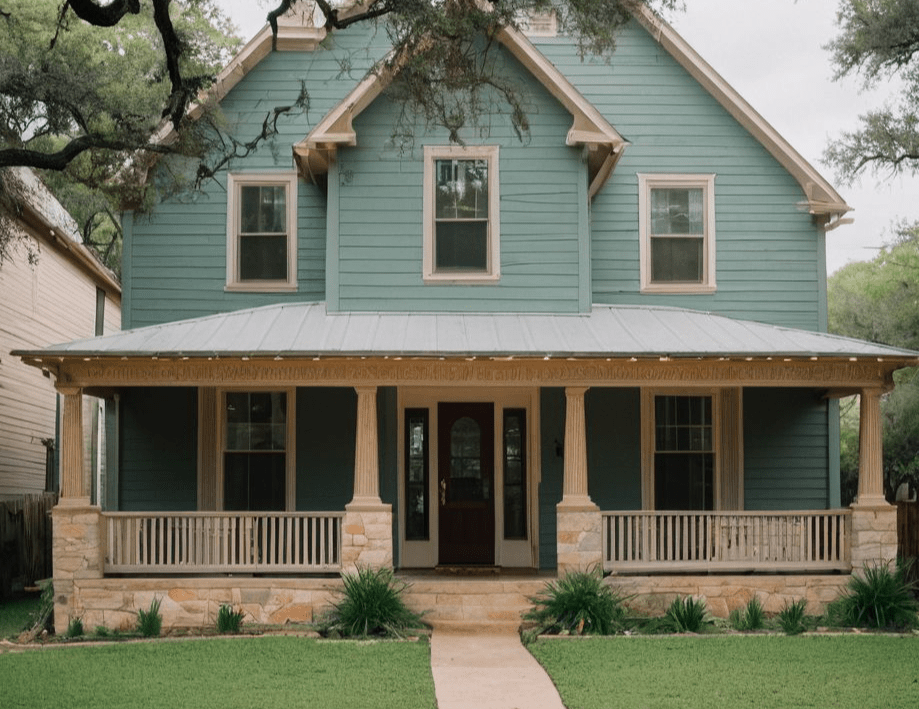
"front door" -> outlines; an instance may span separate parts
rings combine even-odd
[[[438,480],[439,522],[439,564],[490,565],[495,561],[494,459],[494,404],[440,402],[438,407]]]

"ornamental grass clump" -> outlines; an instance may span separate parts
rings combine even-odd
[[[626,612],[623,604],[626,599],[604,582],[601,571],[570,572],[556,581],[547,582],[541,593],[531,598],[534,608],[526,613],[525,618],[537,622],[539,633],[611,635],[626,629]]]
[[[408,585],[395,579],[390,569],[358,568],[356,573],[342,573],[344,586],[342,599],[332,605],[332,609],[320,625],[320,632],[327,636],[337,636],[367,638],[371,636],[404,638],[411,630],[422,627],[421,616],[407,608],[402,596]]]
[[[712,622],[704,599],[688,596],[684,598],[677,597],[670,605],[663,619],[663,626],[672,632],[679,633],[699,633]]]
[[[149,610],[139,609],[138,614],[137,630],[143,637],[156,637],[160,635],[162,626],[162,617],[159,611],[161,602],[160,600],[154,597],[151,602]]]
[[[77,617],[70,620],[65,634],[65,637],[72,639],[81,637],[85,634],[83,622],[81,618]]]
[[[892,570],[889,564],[865,565],[861,574],[853,574],[841,596],[830,604],[827,610],[828,621],[833,625],[882,629],[909,629],[919,627],[919,604],[915,597],[916,583],[908,581],[911,563],[901,562]]]
[[[743,610],[737,609],[731,612],[729,620],[732,627],[737,630],[742,631],[751,631],[764,629],[765,623],[765,614],[763,606],[757,597],[753,597],[747,604]]]
[[[802,598],[790,603],[786,602],[778,616],[778,623],[782,630],[788,635],[796,635],[806,631],[805,618],[807,600]]]
[[[243,621],[244,613],[242,610],[235,612],[229,604],[224,604],[219,607],[216,622],[217,632],[221,634],[234,634],[239,633]]]

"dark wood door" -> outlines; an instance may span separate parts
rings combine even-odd
[[[494,564],[494,408],[492,403],[439,403],[438,408],[438,491],[439,513],[439,564],[488,565]]]

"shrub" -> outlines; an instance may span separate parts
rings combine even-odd
[[[759,630],[763,628],[765,624],[765,614],[762,604],[757,597],[753,597],[748,603],[743,611],[737,610],[732,611],[729,619],[731,624],[736,630],[745,631]]]
[[[84,626],[81,618],[77,617],[70,620],[65,635],[68,638],[76,638],[84,635]]]
[[[905,562],[897,564],[893,571],[888,564],[864,565],[862,574],[854,574],[840,597],[831,603],[827,612],[829,621],[835,625],[876,628],[903,629],[917,627],[918,621],[919,604],[914,597],[915,583],[909,582],[910,564]]]
[[[149,610],[146,611],[142,609],[138,611],[138,621],[137,626],[138,632],[145,637],[155,637],[160,635],[162,624],[162,617],[159,611],[161,601],[155,597],[151,602]]]
[[[539,624],[541,632],[608,635],[624,630],[626,626],[625,610],[622,604],[626,599],[608,585],[603,583],[602,573],[598,570],[585,572],[571,572],[556,581],[548,582],[540,594],[530,599],[536,606],[525,614],[526,619],[535,621]]]
[[[410,630],[421,627],[421,617],[407,608],[402,597],[408,584],[396,581],[390,569],[358,568],[355,574],[343,573],[344,590],[341,600],[333,604],[330,612],[320,625],[320,632],[326,635],[339,635],[351,637],[385,636],[402,637]]]
[[[663,626],[673,632],[682,633],[699,633],[706,625],[711,623],[711,619],[708,613],[705,601],[688,596],[684,598],[676,597],[669,607],[663,619]]]
[[[218,632],[222,634],[231,633],[238,633],[242,624],[244,613],[242,610],[238,611],[234,611],[231,606],[224,604],[219,609],[216,622]]]
[[[95,626],[95,635],[100,638],[106,638],[111,637],[112,633],[106,626],[102,625]]]
[[[786,634],[791,635],[801,634],[806,628],[804,621],[807,603],[805,599],[798,599],[790,604],[786,602],[783,608],[779,613],[778,617],[778,621],[781,628]]]

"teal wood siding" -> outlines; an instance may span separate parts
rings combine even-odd
[[[168,198],[147,215],[126,215],[123,266],[125,272],[123,327],[137,327],[280,302],[325,300],[326,198],[322,189],[302,179],[298,180],[298,290],[294,293],[250,293],[226,292],[227,224],[226,171],[204,184],[201,190]],[[338,33],[316,52],[271,52],[220,103],[230,132],[244,143],[258,134],[265,119],[276,106],[293,105],[305,81],[309,97],[308,108],[283,115],[277,123],[278,133],[247,158],[231,161],[231,172],[293,171],[292,145],[305,137],[318,120],[345,96],[363,75],[375,57],[382,56],[385,33],[377,32],[369,42],[365,32]],[[163,185],[168,171],[160,168],[154,175]],[[351,72],[343,72],[344,63],[350,64]],[[182,169],[173,162],[170,169]]]
[[[308,387],[297,389],[296,414],[296,510],[301,511],[342,511],[353,495],[355,452],[357,395],[353,388]]]
[[[541,477],[538,496],[539,516],[539,569],[552,569],[557,567],[557,515],[556,506],[562,500],[564,466],[561,447],[564,443],[566,402],[564,388],[543,388],[540,392],[540,423]]]
[[[743,393],[744,465],[744,488],[745,510],[787,510],[826,509],[829,503],[827,405],[814,390],[798,389],[770,389],[748,388]]]
[[[426,129],[421,118],[407,129],[414,135],[410,144],[396,148],[392,134],[398,125],[401,106],[382,96],[355,121],[359,146],[339,150],[337,202],[330,202],[330,210],[338,210],[338,237],[330,236],[330,244],[338,244],[337,273],[328,280],[338,284],[338,292],[329,296],[341,310],[579,312],[589,308],[588,290],[578,293],[582,280],[590,276],[578,262],[587,238],[586,203],[581,186],[588,179],[580,150],[564,144],[573,118],[542,86],[534,83],[514,59],[507,56],[505,63],[517,83],[530,82],[527,98],[531,133],[521,143],[505,114],[489,117],[486,137],[471,130],[462,132],[467,145],[499,145],[501,280],[495,284],[436,284],[423,282],[423,145],[449,146],[446,133]],[[337,264],[333,254],[330,269]]]
[[[669,305],[712,311],[729,316],[815,330],[822,324],[819,288],[825,267],[819,241],[821,237],[806,210],[799,207],[806,195],[780,164],[635,22],[620,35],[610,65],[599,59],[582,60],[566,40],[533,38],[533,42],[606,117],[630,143],[611,178],[591,203],[593,295],[595,303]],[[639,293],[638,173],[674,173],[715,174],[717,291],[714,295],[661,295]]]
[[[585,405],[586,413],[588,464],[588,491],[593,501],[604,511],[637,510],[642,508],[641,479],[641,465],[640,388],[591,388],[586,395]]]
[[[197,390],[193,388],[132,388],[122,391],[120,407],[121,415],[118,508],[123,511],[193,511],[197,509]]]

